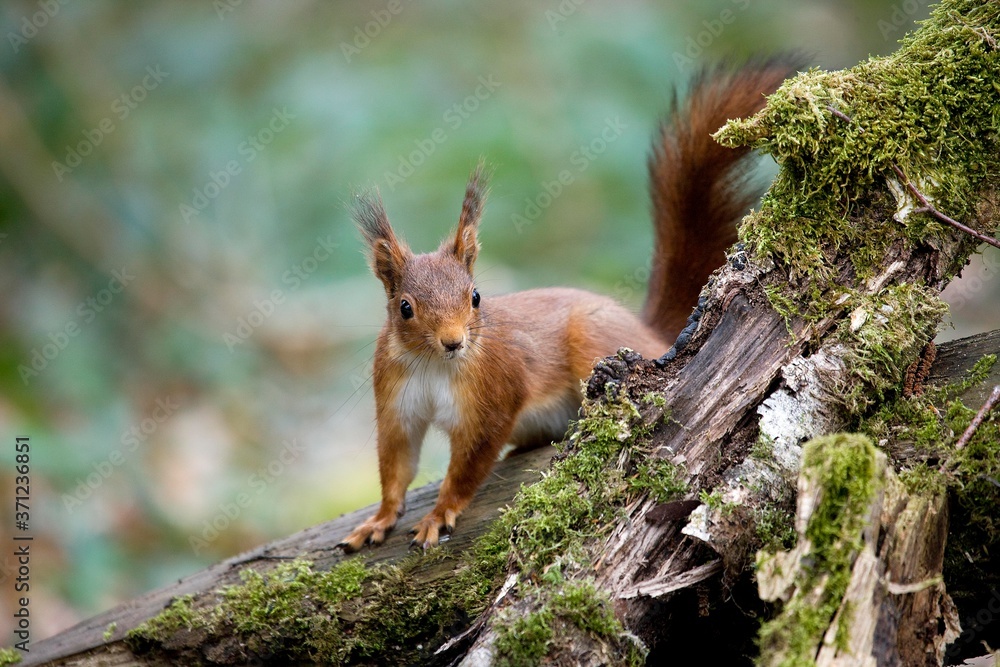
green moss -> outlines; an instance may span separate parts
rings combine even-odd
[[[750,453],[751,457],[765,463],[771,462],[774,457],[774,439],[765,433],[761,432],[751,448]]]
[[[598,589],[590,581],[576,581],[567,583],[552,595],[551,607],[554,613],[567,620],[580,629],[596,637],[608,639],[614,638],[623,631],[622,626],[613,613],[611,602],[607,595]]]
[[[896,387],[910,364],[915,360],[924,346],[934,335],[941,320],[947,312],[947,305],[940,299],[935,291],[919,285],[906,283],[888,287],[873,295],[856,296],[851,302],[852,310],[851,317],[841,321],[835,337],[848,348],[841,360],[848,372],[839,390],[844,404],[852,414],[857,414],[869,405],[883,400],[886,390]]]
[[[765,285],[763,289],[771,305],[778,314],[783,318],[786,328],[790,335],[793,333],[792,322],[794,318],[802,315],[802,308],[790,294],[786,293],[788,287],[783,284],[775,283],[777,284]]]
[[[921,463],[900,473],[899,478],[907,492],[914,495],[934,495],[944,492],[947,488],[947,480],[941,472],[925,464]]]
[[[857,552],[862,543],[861,531],[868,519],[867,508],[880,481],[874,478],[876,451],[868,437],[850,434],[838,434],[812,439],[803,449],[802,473],[807,479],[814,479],[822,490],[822,495],[810,518],[804,535],[812,542],[817,564],[842,565],[848,563],[846,556]]]
[[[793,485],[777,485],[765,487],[766,482],[762,480],[750,486],[754,496],[763,500],[761,503],[749,509],[760,549],[771,551],[791,548],[795,543],[797,536],[794,524],[795,494]],[[774,449],[775,443],[774,439],[762,431],[750,449],[749,457],[762,464],[778,472]],[[721,497],[716,500],[721,502]]]
[[[242,584],[222,589],[220,602],[214,606],[195,607],[191,596],[178,598],[162,613],[129,633],[127,641],[135,650],[142,652],[163,643],[180,631],[199,631],[210,637],[238,637],[248,656],[257,655],[279,656],[283,659],[338,662],[375,657],[389,646],[423,632],[440,631],[434,624],[453,609],[443,609],[455,596],[442,595],[446,600],[414,591],[407,576],[412,573],[418,559],[413,558],[398,565],[367,569],[361,559],[347,559],[328,571],[316,571],[309,562],[299,560],[283,563],[266,573],[248,569],[241,572]],[[366,615],[351,606],[363,597],[366,601],[383,603],[378,614]]]
[[[524,596],[531,598],[534,611],[519,615],[510,609],[498,615],[493,627],[497,634],[496,648],[498,664],[513,667],[527,667],[541,664],[543,658],[556,650],[560,637],[567,646],[573,646],[572,636],[567,632],[571,627],[583,632],[591,639],[602,645],[608,654],[616,656],[616,664],[644,665],[645,654],[632,640],[623,637],[624,629],[613,613],[611,600],[589,580],[581,581],[565,581],[545,588],[531,586]]]
[[[110,641],[114,633],[117,628],[117,622],[113,622],[108,625],[103,634],[103,638],[105,642]]]
[[[701,489],[699,492],[699,501],[707,506],[710,510],[720,510],[723,505],[722,494],[721,489],[715,488],[710,492],[705,489]]]
[[[732,516],[738,508],[738,504],[731,502],[724,502],[723,497],[722,490],[718,487],[709,492],[702,488],[699,492],[699,501],[705,505],[711,510],[718,511],[727,516]]]
[[[996,555],[1000,550],[1000,522],[994,509],[1000,504],[1000,416],[996,410],[982,422],[964,449],[958,450],[954,447],[980,407],[981,393],[969,391],[982,386],[996,364],[996,355],[987,355],[979,360],[963,379],[943,387],[927,387],[921,396],[897,397],[863,420],[857,428],[878,440],[880,448],[886,451],[908,493],[926,496],[948,495],[949,530],[944,557],[944,575],[949,591],[964,614],[982,607],[987,593],[998,585]],[[971,394],[977,397],[972,405],[965,405]]]
[[[249,654],[268,654],[286,656],[290,659],[326,659],[343,654],[346,641],[336,616],[342,602],[361,593],[361,583],[368,574],[361,560],[349,560],[326,572],[315,571],[310,562],[298,560],[281,564],[265,574],[249,568],[241,572],[242,585],[226,587],[221,593],[222,601],[216,606],[195,607],[192,595],[178,598],[161,614],[128,633],[127,642],[139,651],[155,646],[181,631],[200,631],[209,636],[238,635]]]
[[[955,444],[970,424],[979,407],[967,407],[959,397],[986,379],[997,360],[997,355],[984,355],[961,381],[939,388],[930,388],[921,396],[900,397],[886,404],[859,424],[859,430],[878,440],[894,459],[902,481],[910,493],[936,493],[949,489],[968,512],[971,524],[984,530],[991,540],[1000,540],[1000,527],[990,509],[1000,502],[1000,490],[989,480],[1000,479],[1000,423],[995,413],[983,421],[965,449],[955,450]]]
[[[1000,36],[1000,17],[995,4],[975,0],[943,0],[924,27],[906,38],[894,55],[868,60],[847,71],[829,72],[814,69],[790,79],[770,98],[766,109],[751,118],[731,121],[716,135],[722,145],[750,146],[771,154],[782,168],[756,214],[747,219],[739,235],[749,251],[762,261],[773,260],[791,280],[766,287],[772,306],[785,316],[821,317],[837,307],[843,286],[868,280],[891,247],[937,247],[940,241],[958,234],[926,213],[910,213],[900,222],[893,218],[898,204],[887,183],[898,180],[893,167],[898,166],[942,212],[968,223],[977,207],[977,193],[994,184],[1000,169],[1000,136],[994,131],[1000,120],[1000,88],[995,83],[1000,57],[994,41]],[[954,262],[942,268],[948,278],[958,271],[978,243],[965,236]],[[837,267],[846,258],[855,275],[844,276]],[[859,218],[855,212],[861,208],[879,213]],[[832,110],[848,115],[850,121],[836,116]]]
[[[16,650],[8,648],[0,648],[0,667],[7,665],[13,665],[21,662],[21,654]]]
[[[357,559],[351,559],[326,572],[315,571],[307,560],[283,563],[266,573],[248,569],[241,572],[242,585],[226,588],[223,592],[223,603],[214,612],[246,640],[246,647],[255,654],[275,653],[293,655],[301,651],[309,659],[324,659],[342,654],[346,640],[335,617],[340,603],[359,594],[367,572],[363,562]]]
[[[822,490],[804,533],[811,546],[807,562],[802,562],[795,582],[797,591],[786,604],[778,617],[764,624],[760,630],[761,664],[812,665],[815,649],[835,616],[848,585],[854,560],[863,546],[863,533],[869,518],[868,507],[882,480],[876,477],[876,451],[868,437],[851,434],[837,434],[813,439],[804,446],[801,476]],[[845,625],[843,632],[838,627],[837,642],[847,644]]]
[[[950,591],[957,596],[957,602],[975,609],[982,605],[975,592],[992,590],[997,586],[995,555],[1000,549],[1000,522],[994,508],[1000,505],[1000,489],[996,482],[1000,477],[1000,415],[995,411],[984,420],[963,449],[957,450],[955,444],[968,427],[980,405],[966,406],[961,399],[986,380],[997,360],[995,355],[988,355],[979,360],[962,380],[941,388],[927,388],[923,395],[897,398],[861,422],[859,429],[871,435],[890,456],[907,491],[914,494],[932,495],[947,493],[949,498],[950,529],[946,547],[944,571]]]
[[[460,626],[485,609],[513,561],[528,581],[535,575],[557,583],[590,563],[584,541],[608,533],[626,504],[640,492],[664,500],[684,491],[681,471],[667,461],[649,458],[641,443],[653,427],[644,424],[635,406],[624,397],[589,403],[560,459],[535,484],[523,487],[510,508],[455,562],[443,565],[450,575],[417,586],[413,576],[451,557],[445,548],[409,556],[398,564],[367,567],[362,558],[347,559],[328,572],[317,571],[308,562],[294,561],[265,572],[244,571],[241,584],[218,592],[215,604],[183,597],[163,613],[129,634],[128,642],[139,651],[162,647],[178,631],[199,631],[211,638],[236,636],[250,658],[263,654],[287,660],[327,662],[376,661],[388,650],[403,664],[421,663],[447,629]],[[612,616],[596,614],[592,605],[584,615],[571,612],[584,602],[576,588],[561,587],[562,593],[548,601],[560,623],[574,623],[590,634],[622,630]],[[622,653],[639,653],[634,643],[620,641]]]
[[[365,583],[366,594],[345,604],[350,616],[358,615],[358,620],[348,626],[345,662],[366,662],[383,660],[390,651],[404,664],[420,664],[431,656],[431,640],[442,635],[446,628],[464,620],[467,614],[480,612],[486,601],[481,599],[470,602],[474,591],[461,588],[468,579],[470,566],[463,567],[458,575],[417,585],[413,576],[447,560],[447,555],[442,549],[434,549],[426,554],[414,553],[396,565],[375,568],[374,576]]]
[[[955,395],[962,393],[976,386],[981,384],[988,378],[990,373],[998,358],[996,354],[989,354],[984,356],[976,362],[967,376],[959,383],[948,388],[948,391]]]
[[[647,490],[666,496],[678,485],[676,470],[667,462],[648,460],[640,442],[649,433],[633,403],[621,397],[586,404],[584,418],[577,423],[576,433],[569,439],[564,459],[555,463],[539,482],[523,488],[510,511],[505,514],[504,521],[509,528],[511,555],[523,573],[541,572],[559,561],[559,568],[567,561],[587,562],[583,549],[584,542],[606,532],[613,523],[630,495]]]
[[[652,392],[652,391],[645,394],[642,398],[642,402],[654,405],[656,407],[663,408],[666,404],[666,398],[661,392]]]
[[[684,495],[689,489],[683,469],[669,461],[657,458],[648,458],[637,464],[636,473],[628,479],[628,490],[635,495],[645,493],[658,502],[663,503],[676,499]]]
[[[212,624],[211,616],[194,609],[194,599],[192,595],[185,595],[173,599],[166,609],[158,615],[129,632],[126,639],[133,647],[142,650],[181,631],[188,631],[207,628]]]
[[[797,535],[794,523],[794,514],[790,509],[789,505],[774,502],[755,508],[752,513],[754,520],[755,533],[763,550],[772,551],[780,549],[789,549],[795,545]]]
[[[549,645],[553,637],[552,614],[547,608],[511,618],[509,614],[501,614],[500,623],[496,627],[498,634],[496,644],[498,664],[503,667],[533,667],[540,664],[549,649]]]
[[[854,613],[854,604],[850,601],[844,601],[841,608],[834,640],[835,646],[841,651],[847,651],[849,646],[850,629]]]

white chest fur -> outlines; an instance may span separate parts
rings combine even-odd
[[[401,379],[402,385],[397,398],[398,407],[403,423],[426,425],[432,423],[443,430],[448,431],[456,426],[459,420],[459,410],[453,384],[457,365],[446,360],[432,359],[422,359],[414,363],[408,376]]]

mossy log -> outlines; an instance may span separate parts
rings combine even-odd
[[[344,554],[336,545],[361,521],[374,513],[378,506],[368,506],[231,558],[85,621],[53,637],[34,644],[22,664],[99,665],[127,665],[148,664],[134,657],[122,641],[127,632],[160,613],[175,599],[190,595],[203,596],[221,588],[241,583],[240,573],[246,568],[270,569],[281,563],[296,559],[308,559],[319,569],[329,569],[344,559]],[[472,505],[463,516],[463,530],[456,532],[442,550],[457,553],[467,550],[474,539],[482,534],[504,506],[511,501],[521,484],[534,482],[548,465],[556,450],[546,446],[500,462]],[[410,554],[409,537],[404,529],[392,533],[382,547],[358,555],[370,566],[401,561]],[[408,492],[407,501],[410,514],[421,515],[433,508],[440,482],[436,482]],[[446,575],[453,566],[448,559],[439,559],[420,571],[420,580],[429,581]]]
[[[245,567],[267,572],[288,559],[301,558],[314,562],[316,570],[330,570],[346,559],[335,545],[359,519],[375,511],[373,505],[245,553],[93,618],[34,646],[23,664],[82,667],[175,664],[180,660],[212,662],[206,655],[219,656],[218,664],[240,664],[210,650],[219,646],[218,639],[194,632],[181,633],[151,653],[135,653],[124,640],[129,632],[160,613],[173,601],[193,594],[196,600],[215,600],[220,588],[239,584]],[[942,622],[946,632],[935,632],[931,638],[907,639],[900,643],[903,664],[938,664],[910,659],[913,649],[923,650],[928,641],[938,653],[944,640],[954,640],[956,616],[941,579],[948,516],[946,495],[911,497],[878,456],[891,491],[879,495],[880,512],[870,508],[872,516],[879,515],[880,532],[865,533],[865,556],[859,556],[852,569],[867,570],[866,593],[879,586],[881,597],[867,596],[870,607],[862,612],[855,606],[853,626],[866,620],[882,635],[918,634]],[[520,485],[536,482],[555,452],[551,447],[515,456],[501,462],[462,521],[462,529],[423,567],[414,568],[407,583],[418,590],[453,574],[464,565],[462,557],[503,507],[512,501]],[[711,598],[724,590],[741,595],[739,574],[727,584],[718,584],[724,578],[720,558],[708,558],[703,563],[675,575],[645,576],[624,590],[617,607],[626,612],[630,599],[661,600],[686,589]],[[955,385],[968,377],[976,362],[988,355],[1000,354],[1000,330],[940,345],[926,381],[929,386]],[[408,535],[399,530],[381,548],[359,555],[368,566],[426,558],[408,551]],[[695,548],[699,541],[679,539],[677,534],[693,504],[681,501],[655,505],[649,516],[682,543]],[[790,598],[798,569],[785,554],[778,554],[792,565],[784,570],[787,584],[777,587],[770,578],[776,569],[763,558],[766,583],[761,583],[761,598]],[[1000,383],[999,363],[977,382],[963,389],[960,398],[973,407],[982,403],[989,387]],[[431,484],[409,493],[410,508],[418,514],[434,502],[438,484]],[[709,609],[700,611],[690,595],[670,612],[689,615],[709,626],[717,616]],[[460,647],[462,633],[477,625],[470,618],[463,624],[440,632],[431,646],[436,650],[449,641]],[[668,641],[663,626],[670,621],[669,604],[651,610],[644,621],[648,633],[660,623],[661,641]],[[589,642],[594,664],[609,661],[596,642]],[[745,510],[709,500],[722,513],[734,517]],[[812,490],[798,495],[800,504],[823,489],[812,485]],[[987,590],[962,591],[969,600],[981,597]],[[799,513],[799,534],[809,517],[802,515],[808,505]],[[970,602],[971,614],[987,603]],[[886,600],[900,603],[890,614]],[[732,608],[722,610],[718,617],[731,617]],[[878,626],[879,619],[893,619],[893,624]],[[744,626],[743,633],[752,638],[755,630]],[[760,541],[753,533],[742,541]],[[730,627],[731,639],[741,630]],[[883,552],[873,552],[880,540]],[[703,589],[705,580],[716,582]]]
[[[991,237],[1000,226],[1000,4],[984,0],[945,0],[895,54],[840,72],[809,71],[789,80],[754,118],[729,123],[716,137],[725,144],[753,146],[774,156],[781,170],[758,211],[743,221],[741,245],[706,287],[690,325],[664,360],[648,361],[626,352],[598,364],[589,382],[583,414],[547,472],[521,488],[509,508],[473,542],[477,515],[465,515],[451,544],[389,564],[392,544],[364,555],[366,567],[329,549],[342,536],[321,528],[219,566],[140,602],[141,614],[121,609],[106,646],[94,637],[117,617],[108,615],[34,648],[31,664],[91,648],[90,654],[50,664],[224,664],[316,662],[354,664],[602,664],[759,662],[763,664],[938,664],[998,645],[997,629],[981,619],[999,571],[1000,525],[992,513],[1000,499],[1000,417],[987,416],[962,449],[955,446],[980,407],[967,393],[985,382],[997,383],[995,360],[971,355],[963,366],[945,345],[933,367],[931,341],[947,309],[938,294],[966,263],[979,241],[947,224],[942,212]],[[173,596],[178,598],[155,620],[131,627]],[[948,387],[926,387],[929,377],[950,377]],[[271,559],[291,556],[313,560],[273,565]],[[504,501],[493,495],[487,518]],[[514,458],[501,474],[524,467]],[[426,502],[433,489],[412,494]],[[997,353],[995,334],[986,348]]]

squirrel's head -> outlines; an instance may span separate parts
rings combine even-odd
[[[486,176],[481,162],[469,178],[456,233],[445,239],[436,252],[416,255],[394,234],[378,192],[359,195],[354,215],[366,242],[372,270],[384,285],[388,301],[389,331],[403,347],[413,353],[431,353],[446,359],[460,358],[467,353],[470,342],[474,342],[479,316],[480,296],[474,285],[473,268],[479,249],[477,232],[486,192]]]

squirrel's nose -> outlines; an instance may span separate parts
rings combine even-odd
[[[463,341],[460,339],[454,340],[450,340],[442,339],[441,342],[442,346],[448,351],[451,352],[455,351],[459,349],[463,346]]]

